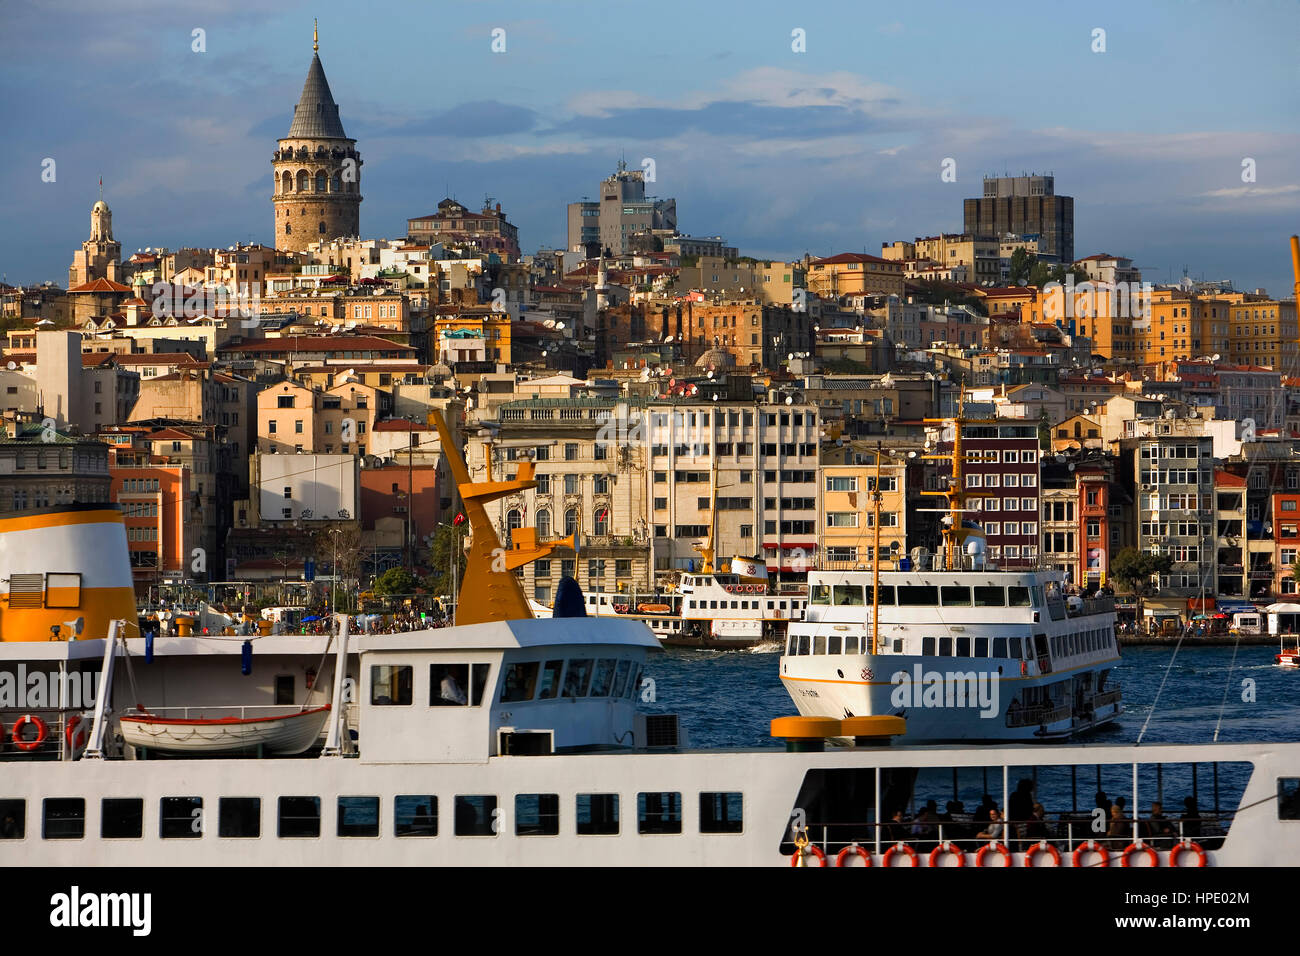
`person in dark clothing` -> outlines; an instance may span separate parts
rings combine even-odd
[[[1107,797],[1104,791],[1099,790],[1095,796],[1095,806],[1101,808],[1106,814],[1108,818],[1112,804]]]
[[[1190,796],[1184,799],[1184,812],[1180,818],[1182,833],[1185,838],[1195,840],[1201,836],[1201,819],[1195,797]]]
[[[1008,839],[1024,836],[1024,826],[1031,820],[1033,809],[1032,781],[1028,779],[1021,779],[1008,801],[1008,818],[1009,830]]]

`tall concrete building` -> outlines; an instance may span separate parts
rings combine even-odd
[[[628,253],[628,240],[632,235],[657,230],[667,230],[676,234],[677,222],[675,199],[647,198],[645,174],[643,170],[628,170],[626,163],[620,160],[615,174],[600,183],[598,200],[569,203],[567,219],[567,246],[570,251],[583,251],[591,244],[599,243],[599,251],[607,250],[614,255]]]
[[[360,168],[363,163],[352,139],[346,136],[317,52],[318,44],[314,41],[312,62],[287,136],[279,140],[273,159],[273,194],[275,247],[280,250],[306,251],[310,243],[339,237],[359,235]]]
[[[985,177],[983,181],[983,197],[963,200],[963,231],[969,235],[995,237],[1009,233],[1038,238],[1038,253],[1040,258],[1065,263],[1074,262],[1074,240],[1073,197],[1055,195],[1053,176],[1028,175],[1017,177]]]

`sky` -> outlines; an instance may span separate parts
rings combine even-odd
[[[218,246],[272,239],[271,151],[287,130],[311,59],[312,18],[320,19],[320,55],[346,130],[363,156],[361,226],[365,238],[404,236],[406,218],[432,213],[447,194],[476,209],[487,195],[501,203],[526,252],[565,244],[565,204],[594,194],[622,157],[632,169],[654,162],[653,195],[676,198],[681,232],[723,236],[744,255],[779,258],[880,250],[880,243],[962,229],[962,199],[981,195],[984,174],[1052,173],[1058,193],[1075,199],[1075,253],[1129,256],[1153,282],[1176,281],[1184,273],[1285,296],[1293,289],[1287,237],[1300,230],[1300,4],[1294,0],[1063,4],[1037,2],[886,4],[856,0],[815,4],[658,1],[652,4],[572,2],[255,3],[241,0],[28,3],[0,0],[0,126],[6,137],[0,156],[0,276],[10,283],[65,281],[73,253],[86,238],[100,175],[125,257],[144,247]],[[945,159],[955,163],[956,182],[941,180]],[[493,52],[493,30],[504,30],[504,52]]]

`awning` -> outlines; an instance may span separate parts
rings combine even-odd
[[[787,550],[794,550],[815,551],[817,546],[816,543],[785,543],[781,544],[771,543],[765,543],[762,547],[767,548]]]
[[[1264,610],[1269,613],[1278,614],[1300,614],[1300,604],[1288,603],[1276,603],[1266,607]]]
[[[1217,601],[1213,598],[1188,598],[1188,609],[1193,610],[1204,611],[1214,609]]]

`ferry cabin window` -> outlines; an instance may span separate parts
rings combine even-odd
[[[892,585],[881,585],[880,590],[879,605],[884,606],[891,606],[895,604],[895,587]],[[873,605],[876,603],[873,599],[873,586],[867,585],[864,589],[864,599],[866,605]]]
[[[947,657],[953,655],[953,639],[950,637],[940,637],[938,644],[938,655]]]
[[[974,607],[1001,607],[1006,605],[1005,590],[999,586],[974,586]]]
[[[827,653],[833,655],[838,655],[842,653],[842,639],[840,635],[829,635],[827,641]]]
[[[438,806],[437,797],[432,795],[397,795],[394,800],[394,837],[431,837],[437,835],[437,824]]]
[[[955,656],[960,657],[971,657],[971,639],[967,637],[956,638],[955,652]]]
[[[805,656],[811,654],[811,640],[809,635],[799,635],[798,640],[798,655]]]
[[[699,828],[701,833],[739,833],[743,831],[743,795],[738,792],[727,792],[713,793],[703,792],[699,794],[700,804]]]
[[[816,635],[813,639],[813,655],[825,655],[826,651],[826,637],[823,635]]]
[[[218,836],[222,838],[250,838],[255,839],[260,837],[261,798],[257,797],[220,797],[218,807]]]
[[[470,664],[430,664],[430,706],[480,706],[491,665],[483,663]]]
[[[493,824],[497,807],[497,799],[495,795],[457,795],[455,798],[454,831],[457,836],[495,836]]]
[[[101,802],[101,837],[105,839],[134,839],[143,837],[143,800],[139,798],[104,798]]]
[[[1300,778],[1279,778],[1277,782],[1278,790],[1278,819],[1283,820],[1300,820]]]
[[[971,607],[971,595],[970,588],[966,586],[941,586],[940,591],[942,605],[946,607]]]
[[[541,677],[541,684],[537,699],[553,699],[559,694],[560,677],[564,664],[563,660],[550,660],[545,663]]]
[[[2,799],[0,803],[0,840],[20,840],[25,838],[25,800],[19,799]]]
[[[590,697],[606,697],[610,695],[616,663],[616,659],[598,659],[590,687]]]
[[[379,837],[379,798],[370,796],[339,796],[337,803],[337,836],[342,837]]]
[[[411,705],[413,701],[413,667],[406,665],[371,665],[371,696],[370,701],[372,705]]]
[[[550,835],[559,835],[559,798],[557,794],[517,794],[515,800],[515,833],[519,836]]]
[[[908,607],[925,606],[932,607],[938,605],[938,590],[936,586],[900,585],[897,589],[899,606]]]
[[[1009,606],[1014,607],[1029,607],[1033,606],[1029,588],[1018,586],[1012,586],[1008,588],[1009,600]]]
[[[638,668],[634,679],[629,684],[626,696],[630,699],[634,697],[638,692],[642,690],[642,679],[643,671]],[[644,702],[651,702],[649,699]]]
[[[809,603],[815,605],[831,605],[831,588],[827,585],[812,585],[810,591],[810,599]]]
[[[570,661],[565,676],[562,697],[582,697],[586,695],[593,666],[593,659],[575,659]]]
[[[979,658],[985,658],[989,656],[989,638],[985,637],[978,637],[974,639],[974,651],[973,656]]]
[[[615,675],[613,687],[611,691],[611,696],[615,698],[623,698],[627,685],[627,681],[631,671],[632,661],[625,659],[619,661]]]
[[[511,702],[532,700],[535,692],[541,662],[530,661],[528,662],[517,662],[507,665],[501,698],[501,702]]]
[[[1008,657],[1007,646],[1008,638],[993,638],[993,644],[992,657],[997,658],[1004,658]]]
[[[283,796],[278,798],[278,836],[282,838],[318,838],[320,834],[320,798],[307,796]]]
[[[576,831],[578,835],[615,835],[619,833],[619,794],[578,794],[576,798]]]
[[[922,656],[935,656],[936,652],[936,638],[932,637],[922,637]]]
[[[833,603],[837,606],[863,606],[863,590],[861,586],[853,585],[833,585]]]
[[[676,792],[641,792],[637,796],[638,816],[638,834],[680,834],[682,825],[681,810],[681,794]]]
[[[44,839],[80,839],[84,838],[85,820],[85,801],[81,798],[45,798],[43,802],[43,818],[42,835]]]
[[[848,636],[844,638],[844,654],[858,654],[858,636]]]

